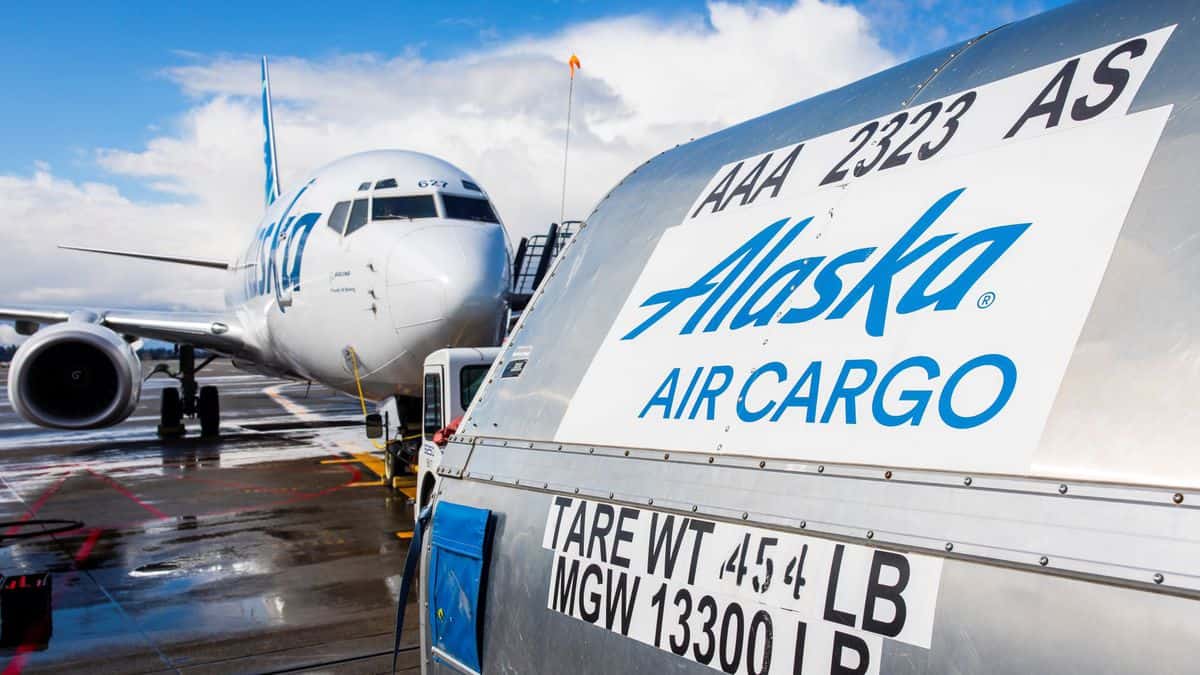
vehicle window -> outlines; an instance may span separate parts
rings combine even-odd
[[[442,194],[445,211],[445,217],[449,219],[471,220],[496,223],[498,221],[490,204],[486,199],[457,196]]]
[[[490,365],[470,365],[463,367],[460,371],[460,406],[465,411],[469,406],[490,368]]]
[[[362,191],[369,190],[371,186],[371,182],[362,182],[358,187],[358,191]]]
[[[470,190],[483,193],[476,183],[469,181],[464,179],[461,181],[464,188]]]
[[[367,199],[354,200],[351,210],[345,234],[348,235],[365,225],[367,221],[368,203]]]
[[[372,220],[411,219],[437,217],[435,201],[432,195],[418,195],[414,196],[390,197],[377,197],[373,200],[372,215]]]
[[[441,376],[436,373],[427,373],[424,377],[424,399],[423,422],[423,431],[426,438],[430,438],[443,427],[441,399]]]
[[[330,214],[328,222],[328,227],[336,232],[340,234],[343,232],[347,215],[349,210],[350,202],[338,202],[333,208]]]
[[[375,185],[375,189],[396,188],[397,186],[397,181],[393,177],[388,179],[380,180]]]

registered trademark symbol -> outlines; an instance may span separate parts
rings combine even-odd
[[[986,309],[994,303],[996,296],[994,292],[989,291],[982,294],[977,301],[977,307],[981,309]]]

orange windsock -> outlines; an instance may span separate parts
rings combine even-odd
[[[581,63],[577,55],[572,54],[568,60],[568,64],[570,68],[570,73],[572,80],[575,73],[576,68],[582,68]]]

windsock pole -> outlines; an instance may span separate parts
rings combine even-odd
[[[570,68],[570,73],[567,114],[566,133],[564,145],[564,153],[563,172],[560,205],[560,215],[559,224],[561,224],[565,216],[565,198],[567,182],[567,176],[572,110],[574,74],[576,69],[581,67],[580,59],[573,53],[567,62]]]

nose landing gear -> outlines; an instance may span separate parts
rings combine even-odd
[[[211,355],[197,367],[195,363],[195,349],[189,345],[180,345],[178,350],[180,367],[178,372],[172,373],[166,364],[158,364],[148,377],[161,373],[180,381],[180,387],[165,387],[162,393],[160,408],[160,423],[158,427],[158,435],[163,438],[181,438],[185,432],[183,417],[199,417],[202,438],[213,438],[219,435],[220,417],[219,394],[216,386],[199,387],[195,375],[215,359],[215,355]]]

